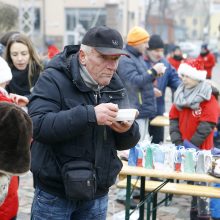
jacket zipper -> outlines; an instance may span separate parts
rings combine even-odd
[[[100,89],[99,91],[100,95],[102,93],[117,93],[118,92],[125,91],[125,89],[119,89],[121,90],[110,91],[106,91],[100,92]]]
[[[94,94],[95,102],[96,105],[100,103],[99,102],[98,100],[101,98],[101,94],[99,89],[98,92],[97,90]],[[103,133],[104,137],[104,141],[108,140],[107,139],[107,135],[106,126],[104,126],[104,135]]]
[[[98,99],[96,91],[94,94],[95,102],[96,106],[98,103]]]

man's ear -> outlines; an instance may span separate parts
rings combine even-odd
[[[80,50],[79,53],[79,60],[81,64],[85,66],[86,64],[86,55],[84,51],[82,50]]]

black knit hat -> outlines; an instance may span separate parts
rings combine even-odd
[[[26,113],[19,107],[14,104],[9,103],[5,102],[0,102],[0,172],[12,175],[19,175],[27,172],[30,168],[30,146],[32,135],[32,123],[30,118],[27,113]]]
[[[164,44],[163,41],[160,36],[155,34],[156,35],[151,35],[150,39],[148,43],[149,45],[148,50],[153,50],[157,49],[164,48]]]
[[[201,45],[201,48],[207,50],[208,49],[208,45],[209,44],[205,43]]]
[[[82,44],[93,47],[99,52],[102,54],[107,55],[128,55],[127,52],[122,49],[123,47],[123,40],[121,35],[117,30],[110,28],[106,26],[101,26],[97,27],[94,27],[88,30],[88,32],[87,32],[82,40]]]

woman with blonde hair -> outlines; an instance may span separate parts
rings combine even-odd
[[[35,84],[37,80],[42,69],[42,65],[39,57],[30,39],[24,34],[16,33],[9,38],[5,51],[5,59],[10,67],[12,71],[12,75],[13,75],[12,79],[6,88],[8,92],[18,94],[18,95],[29,96],[31,92],[31,90]]]

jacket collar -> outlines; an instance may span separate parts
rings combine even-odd
[[[130,53],[137,57],[139,56],[143,56],[142,55],[137,49],[133,47],[128,45],[129,44],[126,44],[125,49]]]
[[[82,91],[87,92],[92,90],[91,88],[87,87],[82,78],[80,74],[80,64],[78,58],[78,54],[77,56],[73,56],[71,63],[70,70],[72,78],[73,83],[77,86],[78,89]],[[117,73],[115,73],[112,78],[109,85],[106,86],[101,89],[105,91],[110,90],[119,90],[124,88],[123,84]]]

